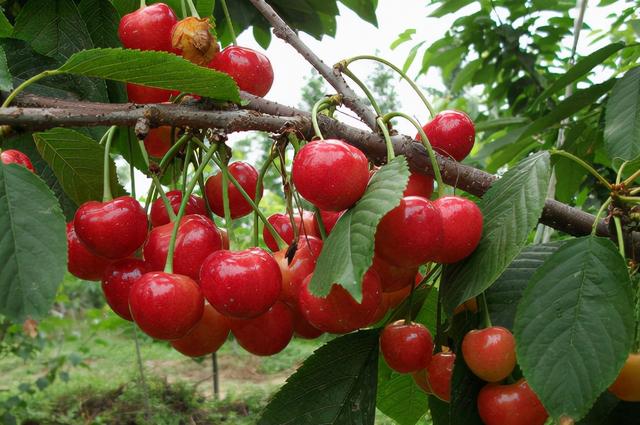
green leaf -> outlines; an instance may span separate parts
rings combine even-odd
[[[483,235],[477,249],[471,256],[461,262],[445,267],[441,289],[444,308],[448,315],[461,303],[478,295],[492,285],[520,252],[527,240],[528,235],[540,217],[545,201],[550,173],[549,152],[541,152],[524,159],[514,168],[506,172],[502,178],[495,182],[482,198],[479,205],[484,217]]]
[[[21,166],[0,164],[0,236],[0,313],[13,321],[22,321],[28,317],[39,318],[47,314],[53,302],[58,285],[63,279],[66,268],[66,243],[65,222],[56,199],[43,181],[33,173]]]
[[[438,290],[434,288],[430,289],[426,289],[429,291],[419,311],[414,320],[414,321],[423,325],[428,328],[431,333],[435,335],[437,331],[437,316],[438,294]],[[414,299],[416,294],[414,292]]]
[[[413,35],[415,35],[416,31],[415,29],[406,29],[406,30],[399,34],[397,39],[393,41],[391,45],[390,44],[390,49],[393,50],[400,45],[408,41],[412,40]]]
[[[101,48],[120,47],[121,45],[117,32],[120,19],[117,11],[109,1],[99,0],[82,0],[78,6],[80,14],[86,25],[94,47]]]
[[[349,210],[339,219],[334,228],[324,243],[325,248],[320,255],[310,285],[311,290],[314,294],[322,296],[328,294],[333,284],[337,283],[346,288],[359,303],[362,297],[361,288],[362,277],[372,264],[375,234],[378,224],[384,215],[399,205],[402,194],[408,182],[409,170],[405,156],[398,156],[378,170],[372,178],[364,195],[353,208]]]
[[[515,332],[518,361],[531,387],[536,393],[552,417],[557,419],[564,415],[577,421],[586,415],[598,397],[613,382],[627,357],[632,344],[634,325],[631,284],[625,260],[621,257],[612,241],[603,238],[589,236],[570,240],[548,258],[532,277],[519,305],[514,328]]]
[[[403,65],[402,71],[406,73],[411,66],[417,54],[418,50],[424,43],[424,41],[413,46],[410,51]]]
[[[506,117],[504,118],[500,118],[474,123],[475,130],[478,132],[483,131],[488,131],[492,130],[501,129],[507,126],[513,125],[526,124],[530,122],[529,118],[521,117]]]
[[[453,372],[451,380],[451,399],[449,411],[451,424],[480,425],[484,425],[479,416],[477,405],[477,397],[479,392],[486,383],[472,373],[464,361],[462,350],[458,349],[456,355]]]
[[[410,374],[404,374],[398,373],[390,369],[382,357],[380,358],[378,372],[378,383],[377,408],[400,425],[414,425],[419,419],[425,415],[428,409],[428,397],[426,393],[419,388]]]
[[[468,63],[458,72],[453,81],[451,86],[451,90],[455,92],[459,92],[466,84],[470,82],[474,75],[475,75],[476,71],[480,69],[483,63],[483,59],[479,58]]]
[[[457,12],[460,9],[472,3],[475,0],[447,0],[442,2],[443,4],[434,11],[428,15],[431,17],[439,18],[451,13]]]
[[[378,0],[341,0],[339,1],[352,10],[361,18],[377,27],[378,23],[376,13],[377,6],[378,4]]]
[[[197,0],[196,4],[196,8],[200,17],[207,17],[212,16],[215,3],[215,0]]]
[[[222,101],[232,101],[239,104],[240,100],[237,86],[233,79],[226,74],[198,66],[173,54],[153,51],[142,51],[123,49],[93,49],[74,54],[59,70],[76,75],[101,78],[191,93]]]
[[[13,27],[6,17],[6,15],[0,11],[0,37],[10,37],[13,32]]]
[[[70,129],[55,128],[46,132],[34,133],[34,139],[39,152],[42,157],[52,169],[66,194],[78,205],[90,200],[101,200],[103,190],[103,164],[104,148],[94,140],[80,133]],[[111,160],[111,186],[114,197],[126,194],[122,186],[118,183],[113,162]]]
[[[11,91],[13,88],[13,80],[11,74],[9,70],[7,59],[4,49],[0,46],[0,90],[5,91]]]
[[[271,32],[260,26],[253,26],[253,35],[255,39],[262,48],[267,49],[271,41]]]
[[[618,158],[625,160],[631,160],[640,155],[640,66],[628,71],[615,85],[607,104],[605,119],[605,130],[604,135],[606,151],[611,159]]]
[[[432,420],[434,425],[450,425],[450,412],[449,407],[451,403],[445,402],[434,396],[430,395],[428,398],[428,403],[430,414]]]
[[[264,410],[257,425],[316,425],[320,424],[333,425],[373,425],[375,420],[375,408],[377,384],[378,352],[378,330],[364,330],[337,338],[316,350],[279,390]]]

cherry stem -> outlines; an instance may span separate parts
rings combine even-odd
[[[129,164],[130,179],[131,187],[131,195],[135,200],[136,196],[135,173],[135,169],[133,163],[133,149],[132,145],[131,136],[129,129],[127,127],[127,137],[128,145],[129,159],[130,157]]]
[[[182,15],[186,17],[187,15],[188,17],[186,4],[185,0],[181,0],[181,3]]]
[[[154,185],[161,199],[169,217],[170,221],[173,222],[176,220],[176,215],[165,192],[159,179],[157,175],[153,174],[151,176]]]
[[[581,166],[588,171],[602,183],[607,189],[611,190],[611,184],[599,173],[590,165],[581,159],[574,155],[568,152],[561,150],[557,150],[553,149],[549,152],[553,155],[557,155],[562,156],[571,160]]]
[[[300,149],[300,142],[298,138],[293,132],[289,132],[287,136],[289,143],[293,146],[294,150],[294,155],[297,154]]]
[[[420,124],[412,117],[402,112],[390,112],[383,117],[383,121],[386,123],[395,117],[400,117],[405,119],[411,123],[417,130],[420,135],[421,141],[427,152],[430,160],[434,175],[438,188],[438,197],[444,196],[444,186],[441,173],[435,153],[427,136]]]
[[[616,234],[619,248],[619,252],[624,259],[626,257],[625,252],[624,239],[622,229],[621,220],[619,216],[613,216],[614,221],[616,230]]]
[[[340,62],[341,68],[345,69],[352,63],[359,60],[371,60],[379,62],[389,67],[399,74],[403,79],[405,79],[420,98],[428,110],[431,117],[435,116],[435,111],[431,104],[424,95],[419,87],[408,76],[405,72],[392,63],[386,60],[373,55],[360,55],[345,60]]]
[[[227,167],[226,161],[221,160],[219,163],[217,163],[221,170],[222,174],[222,187],[223,209],[225,222],[225,226],[227,230],[227,234],[229,239],[230,247],[234,245],[235,240],[233,232],[233,221],[231,215],[229,201],[229,179],[228,177],[230,174]]]
[[[623,183],[625,186],[630,185],[633,181],[639,177],[640,177],[640,169],[635,172],[629,177],[623,181]]]
[[[619,185],[622,179],[622,177],[624,169],[629,162],[630,161],[624,161],[621,165],[617,173],[616,178],[616,184]]]
[[[144,209],[148,216],[150,206],[155,197],[155,193],[156,189],[154,184],[152,184],[149,189],[147,193],[147,196],[145,201],[145,205]]]
[[[331,106],[339,103],[340,95],[333,95],[335,96],[325,97],[321,99],[314,104],[312,108],[311,115],[312,123],[315,135],[320,139],[324,139],[320,130],[317,116],[320,111],[327,109]]]
[[[320,232],[321,239],[324,241],[326,239],[327,235],[326,228],[323,221],[320,210],[318,207],[314,207],[315,214],[315,218],[318,225],[318,229]]]
[[[209,203],[205,187],[204,176],[200,175],[198,178],[198,183],[205,205],[207,211],[207,215],[215,224],[214,216],[213,212]],[[197,157],[195,154],[192,158],[192,164],[195,171],[200,165],[202,158],[202,151],[198,149],[197,153]]]
[[[144,8],[145,6],[146,8],[146,1],[144,0],[140,0],[140,9]]]
[[[228,25],[233,44],[235,47],[237,44],[236,33],[235,33],[233,25],[228,8],[226,2],[226,0],[220,0],[220,4],[221,4],[227,25]]]
[[[375,111],[378,116],[382,116],[382,112],[372,93],[364,83],[351,71],[345,67],[340,71],[345,75],[346,75],[353,81],[358,85],[365,94]]]
[[[137,325],[133,322],[134,336],[134,342],[135,346],[137,363],[139,372],[140,382],[142,389],[145,402],[145,407],[147,418],[151,418],[151,409],[150,404],[149,393],[145,378],[144,369],[138,335]]]
[[[61,74],[63,73],[63,71],[55,70],[46,70],[28,79],[22,83],[12,91],[4,102],[1,107],[8,107],[11,103],[17,96],[20,93],[30,85],[46,77]]]
[[[191,164],[191,160],[193,156],[193,145],[188,143],[185,155],[183,168],[182,173],[182,185],[183,189],[187,185],[188,173],[189,165]]]
[[[604,213],[612,201],[612,199],[610,196],[601,206],[596,215],[593,224],[591,234],[593,237],[596,233],[598,225],[600,222],[602,214]]]
[[[482,293],[481,293],[479,297],[480,297],[483,314],[484,326],[485,328],[492,327],[492,324],[489,311],[488,304],[486,298],[485,292],[484,292]]]
[[[391,140],[389,131],[387,125],[381,117],[377,117],[376,122],[383,134],[385,142],[387,154],[387,163],[388,163],[395,158],[394,148]]]
[[[407,313],[405,319],[405,324],[409,325],[412,321],[413,305],[414,299],[414,295],[416,286],[414,282],[412,282],[410,291],[408,299],[408,308]]]
[[[186,133],[175,142],[170,148],[160,161],[159,166],[163,171],[170,161],[174,158],[177,153],[182,147],[182,146],[193,138],[193,135],[189,133]]]
[[[638,203],[640,203],[640,197],[632,196],[628,196],[618,195],[617,198],[618,199],[625,202],[637,204]]]
[[[200,18],[199,14],[192,0],[186,0],[190,10],[191,14],[191,16],[198,18]]]
[[[111,201],[113,198],[110,185],[110,150],[113,139],[113,136],[117,127],[112,125],[105,133],[101,141],[106,140],[104,144],[103,176],[103,202]]]
[[[278,157],[280,164],[280,170],[284,194],[285,196],[285,204],[286,212],[290,222],[291,227],[293,231],[293,240],[294,242],[298,240],[299,232],[299,226],[296,225],[294,217],[293,198],[292,186],[288,178],[286,167],[286,160],[284,152],[282,149],[278,149]],[[300,214],[301,220],[302,218],[302,214]]]
[[[269,155],[260,169],[256,185],[256,189],[254,203],[258,208],[262,198],[262,194],[264,178],[274,159],[275,155],[272,145]],[[253,245],[258,247],[259,241],[259,218],[258,213],[254,211],[253,230]]]

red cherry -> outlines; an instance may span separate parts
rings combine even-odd
[[[410,196],[402,198],[399,205],[384,216],[378,226],[375,238],[375,251],[381,258],[398,267],[415,267],[435,259],[442,248],[443,232],[443,222],[439,212],[432,201],[419,197]]]
[[[432,177],[423,174],[411,172],[406,189],[403,193],[403,197],[412,196],[420,196],[429,199],[433,192],[433,187],[434,181]]]
[[[293,314],[289,308],[285,303],[278,301],[266,312],[252,319],[231,319],[231,330],[238,342],[244,349],[253,354],[261,356],[267,356],[275,354],[281,351],[287,346],[293,335],[294,329],[293,318]]]
[[[625,363],[614,383],[609,387],[609,391],[613,393],[617,397],[622,400],[630,402],[640,402],[640,353],[630,353]]]
[[[299,306],[304,316],[314,327],[325,332],[341,334],[350,332],[370,324],[382,300],[380,283],[379,279],[374,271],[370,270],[365,273],[362,284],[362,302],[358,303],[345,288],[337,284],[332,285],[330,292],[326,297],[317,297],[310,292],[309,287],[312,275],[307,276],[302,285],[299,294]]]
[[[144,140],[145,149],[150,157],[161,158],[169,151],[171,145],[171,126],[162,126],[150,130]]]
[[[106,300],[108,304],[115,313],[124,319],[131,321],[133,320],[129,308],[129,296],[130,290],[134,283],[143,275],[149,271],[148,267],[144,261],[132,258],[127,258],[115,262],[109,265],[105,270],[101,285]]]
[[[425,368],[430,363],[434,346],[432,335],[424,325],[417,323],[408,323],[402,320],[387,325],[381,333],[380,340],[380,348],[384,358],[391,369],[401,373],[411,373]]]
[[[111,259],[118,259],[127,257],[135,252],[146,241],[148,223],[146,213],[138,201],[129,196],[123,196],[106,202],[89,201],[81,205],[75,213],[74,222],[75,231],[80,241],[94,254]]]
[[[381,258],[377,255],[374,255],[373,260],[372,267],[378,275],[384,292],[392,292],[400,290],[406,287],[410,287],[414,282],[416,274],[418,271],[418,267],[397,267]]]
[[[21,165],[31,171],[35,173],[34,168],[28,156],[22,152],[17,150],[7,149],[0,152],[0,160],[5,164],[16,164]]]
[[[237,252],[224,250],[217,251],[207,257],[202,265],[200,273],[200,283],[206,299],[221,313],[231,317],[245,319],[254,318],[266,312],[277,300],[281,292],[282,280],[280,270],[277,263],[271,255],[261,248],[251,248],[246,250]]]
[[[79,240],[76,233],[72,222],[67,223],[66,232],[67,236],[68,258],[67,266],[70,273],[81,279],[88,280],[97,281],[101,279],[104,273],[106,267],[110,264],[112,260],[97,256],[89,251]]]
[[[157,3],[146,7],[143,7],[122,17],[119,24],[118,35],[124,47],[129,49],[152,50],[169,52],[173,51],[171,40],[171,36],[173,27],[178,21],[177,17],[171,8],[163,3]]]
[[[445,402],[450,402],[451,392],[451,381],[455,359],[456,357],[454,353],[450,352],[441,352],[434,355],[426,369],[427,373],[428,382],[433,394]]]
[[[430,388],[427,376],[426,369],[422,369],[412,373],[412,377],[417,386],[427,394],[432,394],[431,388]]]
[[[301,196],[322,210],[341,211],[350,207],[360,199],[366,190],[369,178],[368,162],[366,156],[357,149],[340,140],[317,140],[306,144],[298,153],[293,160],[292,173],[292,179]]]
[[[272,66],[268,58],[263,54],[249,48],[234,46],[229,46],[216,55],[209,64],[208,67],[227,74],[235,80],[240,89],[257,96],[264,97],[269,91],[273,83],[274,77]]]
[[[311,236],[299,238],[295,254],[289,263],[287,256],[287,248],[274,253],[274,258],[279,264],[282,275],[282,291],[280,295],[281,299],[291,305],[297,304],[301,285],[305,278],[315,270],[316,263],[322,249],[323,243],[320,239]]]
[[[258,172],[254,167],[244,162],[238,161],[229,165],[228,169],[230,174],[234,177],[249,196],[254,200],[256,195],[256,188],[258,177]],[[208,202],[212,211],[220,217],[224,217],[222,186],[222,173],[220,172],[209,177],[206,182],[205,187]],[[229,208],[233,219],[244,216],[252,212],[252,207],[232,183],[228,181]]]
[[[475,130],[473,122],[468,115],[463,112],[450,110],[446,110],[439,113],[428,123],[422,127],[425,132],[433,149],[443,155],[451,157],[457,161],[462,161],[471,151],[473,147],[475,138]],[[415,140],[421,140],[420,134],[417,134]]]
[[[294,240],[294,234],[290,219],[288,214],[278,213],[270,215],[267,219],[287,244],[291,244]],[[302,217],[298,214],[294,212],[294,221],[298,229],[299,236],[312,236],[317,237],[318,235],[315,230],[313,213],[306,211],[302,211]],[[268,248],[272,251],[278,251],[278,246],[275,240],[267,228],[263,228],[263,239]]]
[[[194,357],[199,357],[216,352],[222,346],[226,340],[230,330],[229,323],[229,319],[215,310],[211,305],[205,304],[202,317],[192,330],[188,334],[181,338],[170,342],[174,349],[187,356]]]
[[[150,87],[128,83],[126,87],[129,101],[138,104],[164,103],[170,101],[171,96],[177,96],[179,92]]]
[[[327,235],[329,235],[337,222],[341,216],[346,212],[344,211],[339,211],[337,212],[320,210],[320,215]],[[317,221],[316,214],[314,214],[314,228],[316,235],[321,235],[319,225]]]
[[[434,203],[436,207],[440,212],[443,224],[443,241],[442,248],[438,253],[436,261],[440,263],[455,263],[470,255],[476,248],[482,236],[483,221],[483,217],[482,213],[475,203],[465,198],[454,196],[446,196],[436,200]]]
[[[409,295],[411,290],[411,285],[403,288],[399,290],[392,292],[384,292],[383,297],[386,301],[390,309],[395,308],[401,304]]]
[[[475,375],[488,382],[497,382],[502,380],[511,374],[516,364],[515,339],[512,333],[505,328],[496,326],[478,330],[473,330],[467,333],[463,339],[462,348],[464,359],[469,368]]]
[[[479,414],[485,425],[542,425],[546,422],[548,415],[543,405],[524,379],[521,379],[515,383],[508,385],[501,385],[493,383],[488,384],[480,390],[477,401]]]
[[[309,323],[300,310],[296,302],[296,305],[287,304],[291,311],[292,311],[294,323],[294,334],[298,337],[305,339],[315,339],[325,333],[318,329]]]
[[[131,288],[129,296],[129,305],[131,314],[135,322],[143,332],[154,338],[164,340],[174,340],[184,337],[200,320],[203,314],[204,304],[204,299],[196,282],[186,276],[161,272],[150,272],[145,274],[135,282]]]
[[[213,222],[209,219],[201,215],[190,215],[182,218],[178,231],[174,248],[173,269],[175,273],[187,276],[198,282],[200,269],[203,262],[211,253],[223,249],[223,243],[222,236]],[[156,227],[150,232],[149,237],[143,249],[144,257],[152,271],[160,271],[164,270],[168,252],[170,240],[173,229],[173,223]]]
[[[150,218],[152,226],[156,227],[169,223],[170,221],[165,205],[162,199],[158,197],[153,203],[151,207]],[[198,214],[206,217],[207,212],[205,203],[203,199],[195,195],[191,195],[186,205],[185,216],[188,215]],[[165,193],[173,210],[177,215],[183,196],[181,190],[175,190]]]

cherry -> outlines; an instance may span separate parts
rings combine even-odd
[[[282,291],[280,295],[281,299],[291,305],[297,304],[301,285],[305,278],[315,270],[316,263],[322,249],[323,244],[322,240],[311,236],[307,237],[304,236],[299,238],[296,250],[290,262],[287,257],[287,248],[274,253],[274,258],[278,263],[282,276]]]
[[[289,216],[287,214],[279,213],[270,215],[267,219],[287,244],[291,244],[294,240],[294,233]],[[303,211],[301,216],[298,214],[294,214],[294,221],[298,229],[299,236],[319,236],[315,229],[314,214],[308,211]],[[277,243],[267,228],[263,228],[263,238],[265,243],[270,250],[275,252],[279,250]]]
[[[388,300],[385,296],[386,293],[382,292],[382,298],[381,302],[378,306],[374,315],[371,321],[372,325],[373,324],[380,322],[386,315],[389,311],[390,310],[390,306]]]
[[[75,213],[74,222],[75,231],[80,241],[94,254],[111,259],[118,259],[127,257],[136,251],[146,240],[148,223],[146,213],[138,201],[129,196],[123,196],[106,202],[89,201],[81,205]]]
[[[305,339],[315,339],[325,333],[318,329],[309,323],[300,310],[297,304],[293,305],[286,303],[292,312],[293,316],[294,330],[294,334],[299,337]]]
[[[622,400],[632,402],[640,402],[640,353],[631,353],[625,363],[614,383],[609,387],[609,391],[613,393],[617,397]]]
[[[69,272],[80,279],[96,281],[101,279],[107,266],[111,263],[111,260],[98,256],[90,252],[80,241],[77,236],[73,225],[73,221],[67,223],[66,230],[68,254],[67,267]]]
[[[548,415],[543,405],[524,379],[521,379],[515,383],[508,385],[501,385],[493,383],[488,384],[481,389],[477,399],[477,403],[479,414],[485,425],[542,425],[546,422]]]
[[[375,238],[375,251],[381,258],[398,267],[415,267],[435,259],[442,248],[443,234],[443,223],[440,213],[433,202],[421,197],[410,196],[401,198],[400,205],[392,210],[383,217],[378,226]]]
[[[217,251],[207,257],[202,265],[200,273],[200,283],[206,299],[221,313],[231,317],[245,319],[254,318],[266,312],[277,300],[281,292],[282,280],[280,269],[277,263],[271,255],[261,248],[251,248],[246,250],[237,252],[224,250]]]
[[[150,87],[128,83],[126,87],[129,101],[138,104],[164,103],[170,101],[171,96],[177,96],[179,92]]]
[[[457,314],[467,311],[474,313],[474,314],[478,312],[478,306],[476,298],[472,298],[457,306],[454,310],[454,315]]]
[[[103,276],[101,285],[106,300],[108,304],[115,313],[124,319],[131,321],[133,320],[129,307],[129,294],[131,288],[136,281],[149,271],[148,267],[144,261],[133,258],[118,260],[108,266],[105,271]]]
[[[230,330],[229,323],[229,319],[215,310],[211,305],[205,304],[202,316],[200,320],[191,331],[183,337],[170,342],[174,349],[187,356],[194,357],[199,357],[216,352],[222,346],[226,340]]]
[[[345,211],[339,211],[337,212],[320,210],[320,216],[322,220],[325,229],[326,235],[329,235],[337,222],[342,215],[343,215]],[[316,235],[321,235],[319,226],[315,213],[314,215],[314,228]]]
[[[369,178],[368,162],[366,156],[357,149],[340,140],[318,140],[307,143],[294,158],[292,168],[292,179],[301,196],[322,210],[341,211],[350,207],[360,199],[366,190]]]
[[[403,193],[403,197],[412,196],[420,196],[429,199],[433,192],[433,183],[434,181],[432,177],[419,173],[411,172],[406,189]]]
[[[429,386],[433,394],[440,399],[446,402],[450,402],[451,394],[451,381],[455,359],[456,357],[454,353],[450,352],[441,352],[434,355],[426,369]]]
[[[390,309],[395,308],[401,304],[409,295],[411,290],[411,286],[409,285],[399,290],[392,292],[383,292],[383,298],[388,305]]]
[[[469,368],[475,375],[484,380],[490,382],[497,382],[502,380],[511,374],[516,364],[515,339],[512,333],[507,328],[496,326],[478,330],[473,330],[467,333],[463,339],[462,346],[462,351],[465,361]]]
[[[171,147],[171,126],[162,126],[150,130],[144,140],[144,145],[148,155],[152,157],[161,158],[168,152]]]
[[[229,46],[213,57],[208,67],[227,74],[235,80],[240,89],[256,96],[264,97],[269,91],[273,83],[274,77],[273,69],[269,60],[265,55],[249,48],[234,46]]]
[[[124,47],[129,49],[152,50],[169,52],[173,51],[171,40],[171,36],[173,27],[178,21],[177,17],[171,8],[167,5],[163,3],[157,3],[139,9],[122,17],[119,24],[118,35]]]
[[[200,320],[203,314],[204,304],[204,299],[197,283],[187,276],[162,272],[150,272],[145,274],[136,281],[131,288],[129,296],[129,305],[131,314],[135,322],[143,332],[154,338],[164,340],[174,340],[184,337]]]
[[[482,236],[483,221],[483,217],[482,213],[475,203],[465,198],[454,196],[446,196],[436,200],[434,203],[436,207],[440,212],[443,224],[443,241],[442,248],[438,253],[436,262],[448,264],[457,262],[470,255],[476,248]]]
[[[473,122],[468,115],[463,112],[450,110],[446,110],[439,113],[428,123],[422,127],[433,149],[443,155],[451,157],[457,161],[462,161],[469,154],[473,147],[475,136],[475,130]],[[417,134],[415,140],[421,140],[420,134]]]
[[[401,373],[410,373],[423,369],[430,363],[434,346],[432,335],[424,325],[417,323],[408,323],[402,320],[387,325],[381,333],[380,340],[380,348],[384,358],[391,369]]]
[[[244,349],[253,354],[261,356],[267,356],[275,354],[283,350],[288,344],[293,336],[294,329],[293,314],[289,308],[285,303],[278,301],[264,313],[252,319],[231,319],[231,330],[238,342]]]
[[[427,394],[433,394],[428,381],[426,369],[422,369],[412,373],[412,377],[414,381],[418,386],[421,389]]]
[[[200,268],[203,262],[211,253],[223,249],[223,243],[222,236],[213,222],[209,219],[201,215],[189,215],[182,218],[178,231],[175,244],[173,262],[173,271],[178,274],[184,275],[189,277],[197,282],[199,280]],[[149,265],[151,270],[158,271],[164,270],[174,223],[170,223],[153,228],[143,249],[144,257]]]
[[[258,177],[258,172],[254,167],[244,162],[239,161],[233,163],[228,166],[229,173],[234,177],[249,196],[254,200],[256,196],[256,188]],[[222,186],[222,173],[220,172],[209,177],[206,182],[205,189],[210,208],[217,216],[224,217]],[[235,186],[230,182],[228,182],[228,190],[229,206],[231,214],[231,218],[235,219],[246,215],[252,212],[252,208]]]
[[[372,267],[378,275],[384,292],[392,292],[400,290],[406,287],[410,287],[414,282],[416,274],[418,271],[418,267],[397,267],[381,258],[377,255],[374,255],[373,260]]]
[[[345,288],[337,284],[333,284],[327,297],[319,297],[312,294],[309,289],[309,284],[313,275],[308,275],[303,282],[299,294],[299,305],[304,316],[314,327],[325,332],[339,334],[347,333],[368,325],[372,322],[377,309],[382,301],[380,282],[378,276],[372,269],[365,273],[362,284],[362,302],[358,303]]]
[[[17,150],[9,149],[0,152],[0,160],[5,164],[16,164],[21,165],[31,171],[35,173],[34,168],[28,156],[22,152]]]
[[[152,203],[150,214],[151,225],[155,227],[170,223],[170,220],[163,199],[159,198]],[[202,198],[191,194],[186,206],[185,215],[189,215],[198,214],[206,217],[207,213],[205,202]],[[177,214],[184,194],[179,190],[175,190],[165,193],[174,212]]]

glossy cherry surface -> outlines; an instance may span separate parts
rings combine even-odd
[[[476,204],[472,201],[465,198],[454,196],[445,196],[434,201],[434,205],[440,212],[443,224],[443,241],[442,248],[438,253],[436,262],[448,264],[458,262],[471,254],[476,248],[482,236],[483,224],[483,217],[482,213]]]
[[[325,333],[312,325],[311,325],[302,313],[299,308],[298,304],[292,305],[287,303],[293,315],[294,327],[294,332],[295,336],[305,339],[315,339]]]
[[[327,140],[318,140],[307,143],[294,158],[292,169],[292,180],[301,196],[322,210],[341,211],[353,206],[362,196],[366,189],[369,178],[368,162],[366,157],[362,152],[342,141],[329,139]]]
[[[410,175],[407,186],[403,194],[404,197],[409,196],[420,196],[429,199],[433,193],[433,189],[434,181],[432,177],[423,174],[412,172]]]
[[[465,362],[472,372],[480,378],[488,382],[498,382],[510,375],[514,368],[516,363],[515,339],[512,333],[506,328],[497,326],[482,329],[469,331],[463,339],[462,346],[462,350]]]
[[[235,178],[251,199],[255,199],[258,176],[257,170],[249,164],[241,161],[232,163],[228,167],[229,173]],[[220,217],[224,217],[222,185],[222,173],[218,172],[207,179],[205,187],[207,198],[212,211]],[[252,212],[252,208],[235,186],[230,182],[228,182],[229,207],[232,219],[242,217]]]
[[[203,314],[204,304],[204,298],[196,282],[186,276],[161,272],[150,272],[145,274],[136,281],[131,288],[129,296],[129,305],[131,314],[135,322],[145,333],[154,338],[164,340],[174,340],[184,337],[200,320]]]
[[[76,233],[72,222],[67,223],[66,229],[68,257],[67,258],[67,267],[69,272],[80,279],[96,281],[101,280],[107,266],[113,261],[96,255],[89,251],[79,240]]]
[[[305,278],[315,270],[316,263],[323,246],[322,239],[311,237],[300,237],[298,241],[295,253],[290,261],[286,256],[287,248],[274,253],[274,259],[278,262],[282,275],[282,291],[279,298],[291,305],[297,304],[301,285]]]
[[[148,133],[144,140],[145,149],[150,157],[161,158],[169,151],[171,145],[171,126],[162,126],[160,127],[151,129]]]
[[[426,369],[422,369],[412,373],[412,377],[417,386],[427,394],[432,394],[432,392],[428,381]]]
[[[0,160],[5,164],[14,164],[21,165],[33,172],[35,172],[34,168],[28,156],[20,151],[11,149],[7,149],[0,152]]]
[[[111,259],[118,259],[127,257],[136,251],[146,240],[148,223],[146,213],[137,200],[129,196],[122,196],[106,202],[89,201],[81,205],[75,213],[74,222],[75,231],[80,241],[94,254]]]
[[[253,354],[261,356],[267,356],[275,354],[283,350],[288,344],[293,336],[294,329],[293,314],[290,309],[285,303],[278,301],[266,312],[252,319],[231,319],[231,330],[238,342],[244,349]]]
[[[477,400],[479,414],[485,425],[542,425],[546,422],[548,415],[543,405],[524,379],[522,379],[511,385],[488,384],[480,390]]]
[[[320,210],[320,216],[325,229],[326,235],[329,235],[337,222],[342,215],[343,215],[345,211],[330,211]],[[321,235],[319,224],[315,213],[314,215],[314,228],[317,236]]]
[[[435,259],[442,247],[443,237],[443,222],[440,214],[433,202],[421,197],[410,196],[402,198],[399,205],[384,216],[378,226],[375,238],[375,251],[381,258],[398,267],[415,267]]]
[[[267,56],[250,48],[235,46],[229,46],[215,56],[208,66],[218,71],[223,72],[231,76],[236,82],[240,89],[256,96],[264,97],[269,91],[273,83],[274,77],[273,68]]]
[[[171,96],[177,96],[179,92],[150,87],[128,83],[126,87],[129,101],[138,104],[163,103],[170,101]]]
[[[126,259],[118,260],[107,266],[102,279],[101,286],[107,302],[113,311],[125,320],[133,321],[129,307],[129,296],[130,290],[134,283],[150,270],[144,261],[133,258]]]
[[[294,232],[288,214],[276,213],[268,217],[267,219],[287,244],[291,244],[294,240]],[[318,237],[319,235],[315,229],[313,212],[303,211],[301,216],[296,212],[294,215],[294,222],[298,230],[298,236],[309,236]],[[268,248],[273,251],[278,251],[278,245],[268,229],[264,226],[263,231],[263,239]]]
[[[254,318],[266,312],[276,301],[280,295],[282,284],[282,278],[279,266],[272,256],[261,248],[251,248],[243,251],[229,251],[225,250],[217,251],[207,257],[202,265],[200,276],[200,283],[206,299],[221,313],[231,317],[245,319]]]
[[[155,4],[141,8],[122,17],[119,24],[118,35],[124,47],[131,49],[164,51],[169,52],[173,51],[171,40],[171,35],[173,27],[178,21],[177,17],[171,8],[163,3],[155,3]]]
[[[195,357],[199,357],[216,352],[225,342],[230,331],[229,323],[229,319],[215,310],[211,305],[205,303],[203,313],[201,318],[195,326],[183,337],[179,339],[171,341],[173,348],[186,356]]]
[[[418,267],[398,267],[384,260],[378,255],[374,255],[373,260],[372,267],[378,275],[384,292],[392,292],[400,290],[407,287],[411,287],[414,282]]]
[[[344,287],[336,284],[332,285],[330,292],[325,298],[314,295],[310,292],[309,285],[312,275],[306,276],[299,293],[299,303],[300,309],[305,317],[314,327],[325,332],[339,334],[347,333],[368,325],[372,322],[377,309],[382,301],[380,282],[375,272],[369,269],[364,276],[362,286],[362,300],[359,304]]]
[[[403,320],[388,324],[381,333],[380,340],[380,348],[384,358],[391,369],[401,373],[409,373],[418,371],[427,367],[431,360],[434,347],[433,338],[430,332],[424,325],[417,323],[407,323]]]
[[[609,390],[620,399],[629,402],[640,402],[640,353],[631,353],[625,363],[617,378],[609,388]]]
[[[473,147],[475,138],[475,130],[473,122],[468,115],[463,112],[451,110],[446,110],[437,114],[433,120],[423,126],[425,132],[433,149],[443,155],[451,157],[458,161],[462,161],[471,151]],[[415,139],[421,140],[421,136],[418,134]]]
[[[433,394],[437,397],[446,402],[449,402],[451,397],[451,381],[455,359],[456,357],[454,353],[448,352],[441,352],[434,355],[426,369],[429,386]]]
[[[152,203],[150,214],[151,225],[155,227],[170,223],[170,220],[163,199],[159,198]],[[206,217],[207,213],[205,202],[202,198],[191,194],[186,206],[185,216],[189,215],[198,214]],[[175,190],[165,193],[174,212],[177,214],[183,197],[181,190]]]

